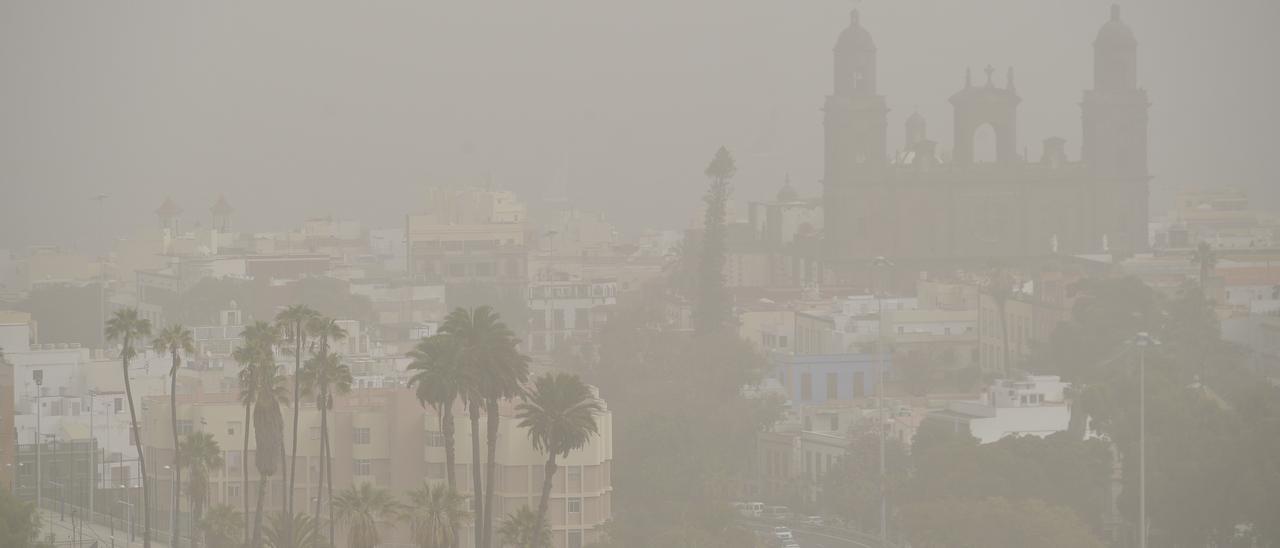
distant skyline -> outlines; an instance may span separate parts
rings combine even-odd
[[[739,160],[733,200],[766,199],[776,192],[787,173],[805,196],[820,193],[822,98],[831,91],[831,50],[855,3],[879,49],[879,84],[889,106],[889,148],[901,147],[903,119],[917,109],[928,121],[930,137],[951,148],[950,95],[961,87],[966,66],[981,80],[983,66],[1015,67],[1021,96],[1019,148],[1036,159],[1044,137],[1064,136],[1070,158],[1079,159],[1081,92],[1092,85],[1092,40],[1112,4],[1103,0],[895,0],[778,2],[765,0],[654,1],[622,7],[581,0],[558,0],[527,5],[286,3],[250,4],[139,2],[125,5],[22,3],[0,4],[0,173],[0,250],[50,243],[96,250],[111,236],[127,236],[133,228],[155,226],[154,209],[169,195],[185,210],[184,217],[209,225],[208,209],[222,193],[236,209],[235,226],[248,230],[284,229],[322,214],[357,219],[372,227],[397,226],[425,197],[425,187],[491,180],[533,206],[556,177],[566,179],[572,203],[602,211],[622,229],[686,226],[706,185],[701,171],[718,145],[729,145]],[[1140,43],[1140,82],[1151,94],[1152,215],[1164,214],[1173,191],[1185,187],[1233,185],[1250,190],[1256,207],[1277,210],[1280,192],[1269,160],[1280,113],[1277,67],[1270,57],[1280,43],[1269,27],[1280,18],[1280,7],[1269,1],[1124,0],[1120,4]],[[105,193],[104,226],[99,226],[96,195]]]

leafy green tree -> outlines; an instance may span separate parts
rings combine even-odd
[[[879,435],[873,424],[864,424],[852,430],[846,454],[820,479],[819,505],[826,512],[857,524],[857,529],[870,534],[879,534],[881,496]],[[890,509],[898,506],[906,496],[906,486],[910,472],[906,446],[896,439],[886,439],[884,492],[888,498]]]
[[[474,309],[457,309],[448,315],[440,329],[441,333],[457,338],[461,361],[475,379],[478,397],[483,401],[469,402],[469,417],[472,423],[473,479],[476,494],[477,546],[488,547],[490,542],[493,516],[487,510],[493,507],[495,486],[491,480],[486,486],[482,485],[479,458],[479,413],[482,405],[486,416],[487,478],[496,478],[496,455],[499,420],[499,402],[523,394],[522,384],[528,379],[528,357],[518,352],[518,340],[493,310],[485,305]]]
[[[326,354],[322,356],[316,355],[309,359],[302,372],[303,395],[314,396],[321,415],[320,462],[318,493],[324,493],[327,481],[327,496],[330,501],[330,541],[334,538],[333,500],[332,455],[329,440],[329,432],[328,415],[333,406],[333,396],[349,393],[351,389],[352,377],[349,366],[342,362],[340,356],[333,354]],[[324,496],[317,495],[316,500],[315,516],[318,521],[321,515],[321,502]]]
[[[456,445],[453,409],[455,402],[461,398],[463,402],[475,400],[475,378],[463,364],[459,351],[458,338],[445,334],[430,337],[420,341],[409,355],[413,360],[407,369],[413,373],[408,386],[414,390],[418,399],[424,406],[430,406],[437,412],[445,446],[447,484],[450,488],[457,489],[455,475]]]
[[[348,527],[348,547],[353,548],[373,548],[381,542],[380,530],[382,526],[394,522],[399,518],[402,507],[388,490],[366,483],[362,483],[358,486],[353,486],[339,493],[332,503],[335,509],[338,522]]]
[[[557,469],[557,457],[567,457],[571,451],[580,449],[599,433],[595,417],[603,411],[603,406],[578,376],[565,373],[549,373],[535,378],[532,391],[517,408],[520,427],[526,429],[535,450],[546,452],[548,456],[544,469],[544,478],[537,513],[539,520],[545,519],[552,486]]]
[[[240,513],[235,510],[231,505],[220,504],[212,507],[207,515],[203,516],[198,522],[198,526],[203,536],[205,544],[208,548],[236,548],[243,545],[237,540],[242,538],[244,521]]]
[[[729,296],[724,286],[723,272],[726,259],[726,208],[730,192],[730,181],[736,173],[736,164],[732,155],[725,147],[720,147],[704,172],[711,182],[704,198],[706,206],[698,269],[698,281],[693,312],[694,331],[702,335],[721,331],[732,322],[732,312]]]
[[[21,501],[9,490],[5,489],[0,492],[0,546],[18,548],[45,548],[44,544],[39,542],[38,538],[41,527],[41,519],[33,503]]]
[[[307,338],[307,328],[312,319],[318,316],[317,312],[305,305],[292,305],[277,314],[275,320],[276,329],[285,335],[286,341],[292,342],[295,365],[293,372],[294,385],[293,401],[300,401],[301,393],[301,376],[304,344]],[[296,482],[298,437],[300,410],[300,406],[296,404],[293,408],[292,427],[292,437],[289,467],[289,485],[285,495],[285,515],[294,515],[294,490]],[[291,526],[293,522],[288,522],[285,526]]]
[[[140,317],[136,308],[127,308],[118,311],[106,322],[105,335],[108,341],[120,341],[122,372],[130,416],[131,430],[135,445],[142,483],[143,499],[143,509],[149,509],[149,491],[143,449],[143,445],[134,404],[129,373],[129,360],[137,355],[137,345],[150,335],[152,327],[148,319]],[[142,513],[144,518],[143,539],[144,548],[150,548],[150,512],[146,511]]]
[[[202,518],[204,507],[208,499],[209,485],[209,470],[222,468],[224,461],[221,449],[213,435],[207,432],[199,431],[188,435],[182,440],[179,465],[187,468],[190,472],[190,479],[187,489],[189,501],[192,511],[193,522],[199,524]]]
[[[413,542],[420,548],[446,548],[454,545],[459,539],[461,529],[470,521],[471,516],[466,507],[466,498],[455,491],[452,486],[435,484],[425,484],[408,493],[409,503],[402,517],[409,523]]]
[[[171,430],[175,452],[174,459],[175,464],[182,461],[181,451],[182,447],[179,438],[176,404],[176,378],[181,365],[181,354],[185,353],[189,355],[195,353],[195,347],[192,332],[183,326],[175,324],[167,327],[160,331],[152,342],[152,348],[158,354],[170,353],[172,362],[169,373],[170,379],[170,398]],[[179,505],[179,494],[181,490],[181,466],[175,465],[174,470],[174,486],[171,504],[175,512]],[[177,546],[179,535],[178,527],[174,526],[171,532],[170,546]]]
[[[1104,544],[1091,534],[1088,527],[1079,521],[1071,510],[1046,504],[1036,499],[1013,501],[997,498],[951,498],[908,504],[902,511],[902,519],[908,539],[914,548],[1103,548]]]
[[[550,524],[527,506],[523,506],[514,513],[507,515],[501,522],[497,531],[500,547],[525,548],[551,548],[551,531]]]

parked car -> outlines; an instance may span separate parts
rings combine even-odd
[[[792,541],[794,537],[790,529],[786,527],[782,526],[777,526],[773,528],[774,535],[778,540],[785,541]]]
[[[770,519],[779,520],[783,520],[789,517],[791,513],[788,507],[784,506],[767,506],[763,508],[761,516]]]
[[[824,524],[824,519],[820,516],[808,516],[802,519],[801,522],[804,525],[816,527],[822,527]]]

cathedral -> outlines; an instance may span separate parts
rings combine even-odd
[[[1055,137],[1045,139],[1038,159],[1021,152],[1017,132],[1019,98],[1012,68],[1000,76],[990,66],[980,75],[966,74],[964,86],[950,97],[954,115],[954,133],[948,157],[940,157],[938,144],[927,137],[925,120],[915,113],[905,121],[906,142],[901,154],[888,153],[886,99],[877,89],[877,48],[854,10],[849,27],[841,33],[834,49],[834,88],[824,105],[825,154],[823,202],[825,222],[821,253],[828,272],[845,281],[865,270],[873,257],[882,256],[903,267],[935,268],[977,266],[994,262],[1017,263],[1057,254],[1130,253],[1147,249],[1149,175],[1147,163],[1148,99],[1137,80],[1137,40],[1116,6],[1094,41],[1094,88],[1084,92],[1082,103],[1083,140],[1078,158],[1070,158],[1065,140]],[[981,130],[994,135],[994,153],[985,158],[975,158],[975,137]]]

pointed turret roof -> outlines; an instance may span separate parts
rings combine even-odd
[[[220,195],[216,203],[211,208],[211,212],[215,215],[224,215],[232,213],[233,209],[226,200],[225,195]]]
[[[183,211],[176,205],[170,197],[166,196],[163,202],[155,212],[158,215],[162,217],[175,217]]]

